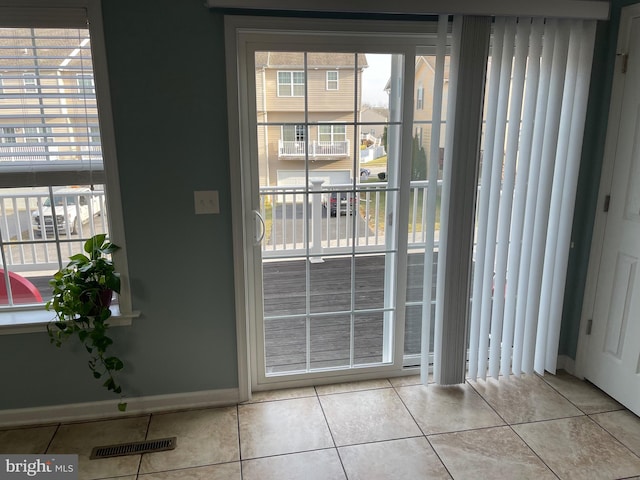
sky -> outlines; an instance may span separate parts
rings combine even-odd
[[[374,106],[381,106],[388,107],[388,94],[383,90],[390,76],[391,62],[390,54],[366,54],[367,62],[369,66],[363,71],[363,83],[362,102]]]

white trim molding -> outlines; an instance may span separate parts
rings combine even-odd
[[[82,403],[6,410],[0,410],[0,428],[14,426],[39,425],[106,419],[176,410],[229,406],[238,404],[239,394],[237,388],[233,388],[160,395],[124,399],[127,403],[127,411],[119,412],[117,408],[120,399]]]
[[[481,2],[474,0],[432,0],[428,2],[418,2],[414,0],[398,0],[391,2],[384,0],[357,0],[346,2],[342,0],[307,0],[303,2],[296,0],[227,0],[207,0],[208,8],[308,12],[329,13],[394,14],[417,15],[456,14],[488,16],[518,16],[570,18],[608,20],[610,12],[610,0],[538,0],[534,2],[527,0],[485,0]]]

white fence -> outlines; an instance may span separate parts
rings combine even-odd
[[[308,192],[304,187],[260,187],[260,212],[264,222],[264,236],[262,242],[263,258],[274,258],[307,254],[316,255],[351,252],[354,248],[359,252],[386,250],[388,240],[385,236],[389,222],[391,199],[398,193],[389,189],[386,182],[358,184],[355,193],[351,184],[324,186],[322,181],[312,181],[312,185]],[[409,243],[411,247],[423,247],[426,241],[426,227],[428,181],[413,181],[410,187],[409,219],[408,224]],[[342,197],[343,208],[338,208],[334,217],[331,211],[331,193],[336,199]],[[436,240],[439,232],[436,228]]]
[[[9,270],[17,272],[41,271],[59,268],[60,262],[66,264],[70,255],[78,252],[78,245],[72,245],[72,242],[87,238],[97,233],[107,232],[107,216],[102,214],[106,209],[104,192],[79,189],[77,193],[71,193],[66,188],[63,194],[54,193],[54,201],[44,192],[39,194],[31,192],[8,194],[3,194],[0,198],[0,232],[2,243],[2,265]]]
[[[364,149],[360,150],[360,162],[365,163],[371,161],[382,156],[387,155],[383,146],[378,146],[376,147],[371,147]]]
[[[349,156],[350,152],[349,148],[350,144],[349,140],[343,141],[332,142],[314,141],[310,142],[302,141],[285,141],[279,140],[279,156],[284,157],[290,156],[293,157],[301,157],[307,155],[306,149],[308,145],[308,157]]]

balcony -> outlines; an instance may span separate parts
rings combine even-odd
[[[301,141],[287,141],[279,140],[278,145],[278,154],[280,158],[289,159],[302,159],[307,157],[316,159],[323,158],[327,159],[341,157],[348,157],[350,154],[349,141],[328,142],[318,141],[309,142]],[[308,145],[308,151],[306,151]]]

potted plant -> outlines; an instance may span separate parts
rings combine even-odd
[[[109,327],[107,321],[111,315],[111,302],[114,293],[120,293],[120,278],[109,256],[121,248],[106,240],[106,234],[98,234],[84,242],[84,252],[71,256],[69,264],[56,273],[50,283],[53,288],[53,296],[46,304],[45,309],[55,312],[55,318],[49,323],[47,328],[51,342],[60,347],[65,340],[76,335],[90,355],[89,367],[96,379],[106,378],[103,384],[109,391],[122,395],[122,388],[115,380],[115,373],[125,367],[121,359],[106,352],[114,341],[106,335]],[[122,411],[126,410],[126,403],[121,401],[117,407]]]

